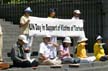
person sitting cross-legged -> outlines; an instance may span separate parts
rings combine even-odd
[[[94,54],[96,58],[97,61],[104,61],[108,60],[108,55],[105,55],[105,52],[103,46],[105,43],[102,43],[102,39],[104,39],[99,35],[96,39],[96,41],[94,45]]]
[[[39,62],[40,64],[49,65],[60,65],[61,64],[61,60],[60,59],[59,60],[57,56],[57,52],[56,48],[60,46],[56,43],[52,42],[51,41],[51,36],[50,35],[46,35],[43,37],[43,41],[44,42],[40,43],[39,58]]]
[[[26,43],[27,44],[28,43],[27,39],[25,35],[19,35],[18,40],[11,50],[11,58],[13,62],[13,65],[16,67],[37,67],[38,66],[38,62],[34,59],[29,59],[26,57],[26,53],[29,52],[29,49],[28,49],[24,47]]]
[[[65,37],[65,38],[62,45],[61,45],[59,50],[60,56],[61,59],[63,64],[71,63],[74,64],[80,63],[80,59],[78,58],[74,58],[70,56],[69,48],[71,47],[70,44],[71,44],[71,40],[70,37]]]
[[[76,56],[81,59],[80,63],[84,63],[82,62],[87,63],[95,61],[96,57],[94,56],[87,56],[86,45],[88,44],[86,42],[88,39],[84,37],[83,38],[81,37],[78,42],[76,50]]]

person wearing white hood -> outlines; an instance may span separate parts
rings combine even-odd
[[[87,44],[86,42],[88,39],[86,37],[83,37],[83,38],[81,37],[78,42],[78,44],[77,44],[76,56],[81,59],[82,63],[83,63],[83,60],[84,62],[92,62],[92,61],[95,61],[96,58],[95,58],[95,56],[87,56],[87,51],[86,51],[86,47],[85,47]],[[85,61],[84,60],[85,60]]]
[[[29,44],[25,44],[25,47],[28,53],[26,53],[27,58],[30,59],[30,54],[31,56],[30,50],[32,46],[33,38],[33,36],[29,36],[29,22],[30,24],[29,16],[30,18],[30,13],[32,13],[32,11],[30,7],[28,7],[24,10],[24,14],[23,15],[20,19],[20,33],[21,35],[25,35],[27,37],[28,43]]]
[[[103,45],[105,45],[105,43],[102,43],[102,39],[104,39],[99,35],[96,39],[96,43],[94,45],[94,54],[96,58],[97,61],[104,61],[108,60],[108,55],[105,55],[105,51],[104,50]]]

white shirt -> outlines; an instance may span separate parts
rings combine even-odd
[[[52,46],[54,45],[50,44],[46,45],[43,41],[40,45],[40,48],[39,53],[43,54],[44,55],[46,56],[44,57],[51,58],[55,58],[57,56],[57,52],[55,47]]]
[[[72,19],[73,20],[79,20],[79,17],[77,17],[73,16]]]

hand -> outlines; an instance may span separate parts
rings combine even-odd
[[[54,44],[52,42],[48,42],[48,44]]]
[[[30,21],[31,20],[26,21],[29,23]]]
[[[68,53],[63,53],[63,56],[70,56],[70,54]]]
[[[24,48],[24,50],[30,50],[30,48]]]
[[[66,53],[66,56],[70,56],[70,54],[68,53]]]
[[[30,21],[29,19],[26,23],[28,24]]]
[[[59,47],[59,44],[53,42],[49,42],[47,43],[51,45],[49,46]]]

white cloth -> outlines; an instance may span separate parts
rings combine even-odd
[[[95,56],[91,56],[86,58],[82,59],[85,60],[92,62],[96,60],[96,57]]]
[[[55,58],[57,56],[57,52],[55,47],[54,47],[50,44],[46,45],[43,41],[40,45],[40,48],[39,53],[43,54],[43,56],[44,54],[46,58],[47,56],[50,60],[50,58]]]
[[[60,65],[62,61],[57,57],[53,59],[48,59],[41,62],[40,60],[40,64],[47,65]]]
[[[73,15],[72,20],[80,20],[79,17],[74,17]]]
[[[57,37],[53,36],[51,38],[51,42],[53,42],[57,43]]]

